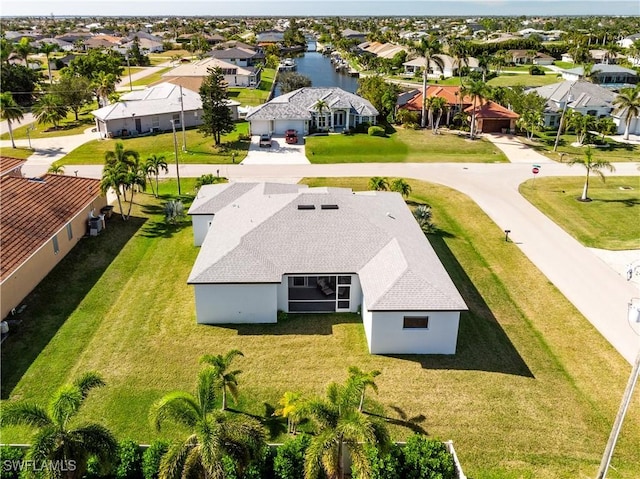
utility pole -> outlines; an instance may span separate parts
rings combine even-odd
[[[573,101],[571,94],[572,93],[572,89],[575,83],[572,83],[569,88],[568,95],[566,100],[564,104],[556,137],[553,150],[556,153],[559,141],[559,140],[564,122],[567,106],[569,102]]]
[[[639,348],[633,368],[626,387],[623,396],[619,409],[606,446],[596,478],[599,479],[605,479],[619,434],[638,379],[640,368],[640,348]],[[635,298],[629,303],[628,316],[628,320],[632,328],[636,334],[640,335],[640,299]]]
[[[184,153],[187,149],[186,142],[185,124],[184,115],[183,94],[183,90],[182,85],[179,85],[180,93],[181,118],[182,130],[182,136],[183,142],[182,149]]]
[[[130,87],[130,91],[132,91],[132,85],[131,70],[129,58],[129,54],[127,53],[126,52],[125,57],[127,62],[128,72]]]
[[[176,167],[177,178],[178,190],[178,196],[181,196],[181,188],[179,171],[179,167],[178,150],[176,133],[175,124],[175,120],[171,120],[174,142],[174,148]]]

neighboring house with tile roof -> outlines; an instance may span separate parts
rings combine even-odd
[[[477,133],[503,132],[515,132],[516,122],[520,115],[492,101],[487,101],[477,105],[474,110],[473,105],[463,110],[472,116],[475,109],[476,120],[476,124],[475,128]]]
[[[72,176],[56,175],[46,175],[42,178],[31,179],[8,174],[0,177],[0,188],[2,192],[2,214],[0,218],[0,295],[1,301],[0,314],[3,319],[16,307],[88,232],[88,222],[92,212],[98,216],[102,207],[106,205],[106,199],[101,193],[99,180]],[[3,166],[9,160],[2,158],[0,162]]]
[[[189,211],[194,224],[194,243],[201,248],[187,282],[194,286],[197,322],[207,324],[242,323],[276,323],[279,310],[292,313],[319,313],[348,312],[361,314],[369,349],[372,354],[455,354],[460,313],[469,309],[401,196],[392,192],[354,192],[347,188],[308,188],[304,185],[264,183],[230,183],[202,186]]]
[[[250,127],[252,135],[267,134],[276,134],[281,135],[290,129],[296,130],[301,134],[306,135],[313,130],[322,131],[342,131],[354,128],[363,123],[376,124],[376,119],[379,113],[368,100],[338,88],[307,87],[299,89],[277,97],[268,102],[253,108],[245,118],[250,122]],[[325,109],[319,112],[316,107],[319,101],[324,101]]]
[[[590,115],[598,118],[611,117],[618,126],[617,133],[623,135],[626,125],[626,112],[614,113],[615,106],[613,102],[617,94],[610,90],[599,85],[586,81],[565,81],[528,90],[536,93],[546,100],[544,115],[545,126],[557,128],[565,105],[567,109]],[[635,118],[630,122],[630,134],[640,134],[640,119]]]
[[[165,82],[142,90],[136,90],[121,96],[120,101],[111,104],[91,112],[95,118],[97,130],[101,137],[115,137],[136,135],[164,131],[172,131],[172,120],[178,130],[182,127],[182,118],[184,113],[184,128],[191,128],[202,124],[202,101],[199,93],[173,84]],[[233,119],[238,120],[238,107],[240,103],[234,100],[228,100],[228,104],[232,112]]]
[[[445,99],[447,103],[447,111],[443,114],[442,121],[445,124],[449,124],[451,119],[457,112],[464,109],[472,104],[472,99],[467,95],[460,99],[460,87],[453,85],[428,85],[427,92],[427,98],[436,97],[440,97]],[[423,97],[421,88],[399,94],[396,104],[396,110],[404,109],[418,112],[421,116]]]
[[[168,81],[180,78],[192,78],[199,83],[195,90],[197,91],[202,82],[209,74],[208,69],[220,68],[229,87],[255,87],[259,86],[261,75],[261,69],[253,67],[242,67],[229,62],[210,57],[192,63],[188,63],[180,65],[167,72],[162,75],[163,81]]]
[[[26,160],[10,157],[0,156],[0,177],[7,175],[12,176],[18,177],[22,177],[21,167],[26,163]]]

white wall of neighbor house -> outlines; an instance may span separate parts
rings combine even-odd
[[[456,348],[460,313],[456,311],[397,311],[392,312],[376,311],[371,312],[363,310],[363,318],[366,332],[369,321],[371,334],[367,333],[370,352],[374,354],[455,354]],[[428,318],[428,328],[404,328],[404,317]]]
[[[277,323],[277,284],[194,284],[197,322],[201,324],[216,324],[265,323]]]
[[[193,233],[195,246],[201,246],[209,230],[214,217],[213,213],[208,215],[192,215]]]

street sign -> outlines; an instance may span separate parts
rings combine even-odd
[[[534,175],[539,173],[539,168],[534,166],[532,169],[532,172]]]

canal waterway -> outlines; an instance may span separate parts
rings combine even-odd
[[[357,89],[357,78],[352,77],[345,73],[336,72],[329,56],[324,56],[315,50],[315,44],[310,42],[308,51],[299,56],[294,56],[297,67],[296,72],[311,79],[313,87],[338,87],[348,92],[355,93]],[[276,85],[275,96],[281,95],[279,85]]]

